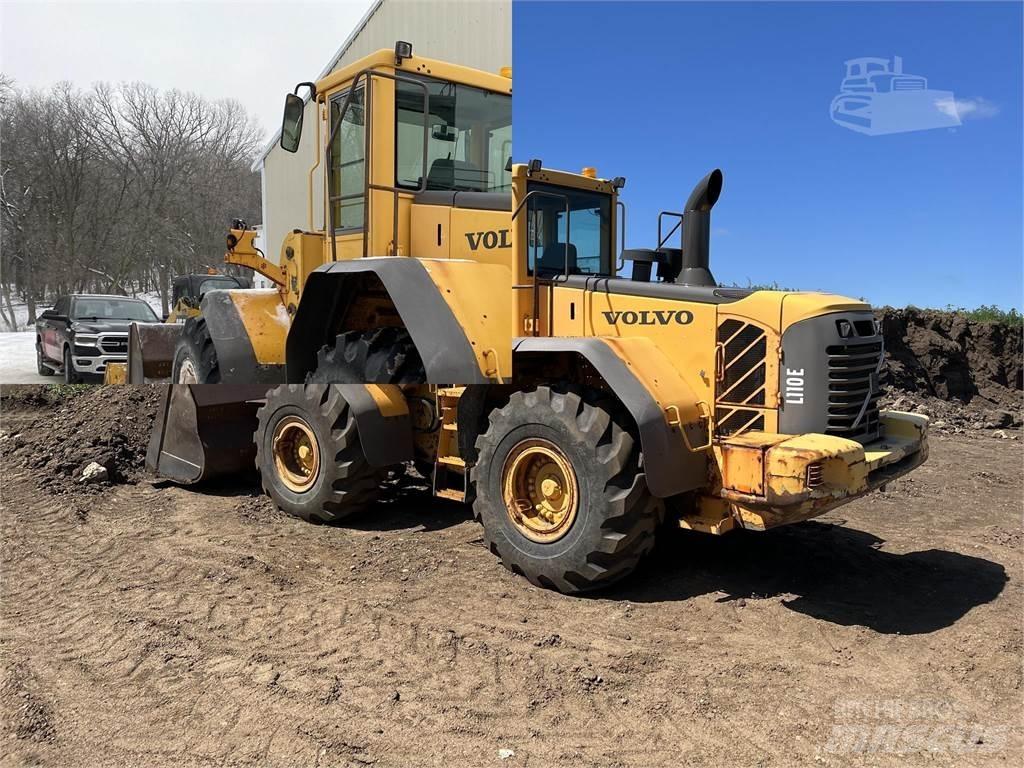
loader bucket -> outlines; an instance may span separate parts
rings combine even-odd
[[[255,450],[253,437],[257,424],[256,413],[266,395],[267,386],[202,385],[171,385],[166,387],[165,396],[156,417],[146,459],[147,470],[157,475],[184,484],[192,484],[222,476],[254,470]]]
[[[130,326],[129,337],[128,364],[128,384],[140,384],[166,381],[171,378],[173,362],[177,342],[181,335],[184,326],[180,324],[142,324],[134,323]]]

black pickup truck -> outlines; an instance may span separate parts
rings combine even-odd
[[[116,295],[68,295],[59,297],[52,308],[43,312],[36,323],[37,368],[40,375],[49,376],[62,372],[67,383],[81,382],[86,375],[102,377],[109,362],[124,362],[127,358],[129,327],[131,323],[158,323],[162,321],[145,301]]]

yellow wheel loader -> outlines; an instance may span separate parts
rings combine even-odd
[[[211,291],[201,305],[221,386],[172,386],[148,454],[151,469],[187,484],[255,462],[264,488],[281,508],[311,521],[332,522],[371,509],[385,471],[414,462],[440,497],[471,502],[490,548],[508,568],[543,586],[571,593],[605,586],[628,574],[652,546],[660,522],[718,535],[739,528],[762,530],[819,515],[917,467],[927,456],[927,418],[878,409],[885,376],[883,335],[867,303],[829,294],[719,288],[709,268],[710,217],[722,191],[723,175],[716,169],[699,182],[678,211],[666,210],[648,226],[652,247],[625,249],[624,178],[602,179],[590,168],[579,174],[547,169],[540,160],[513,165],[505,128],[508,80],[415,57],[401,44],[312,85],[327,148],[327,232],[295,232],[284,241],[278,292]],[[294,150],[301,130],[302,99],[289,96],[281,143]],[[234,249],[244,253],[244,231]]]

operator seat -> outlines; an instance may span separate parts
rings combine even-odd
[[[454,190],[484,192],[488,187],[486,175],[484,171],[470,162],[440,158],[432,162],[427,178],[426,190]]]
[[[564,274],[566,267],[566,260],[568,256],[568,274],[575,274],[578,270],[576,245],[557,242],[544,247],[540,254],[537,264],[538,275],[542,277],[551,277]]]

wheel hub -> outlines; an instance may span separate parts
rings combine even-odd
[[[315,483],[320,471],[320,453],[317,438],[311,427],[302,419],[297,416],[288,416],[280,421],[275,428],[272,439],[272,448],[275,468],[284,485],[294,492],[303,492]]]
[[[569,531],[577,515],[579,494],[576,476],[570,462],[554,443],[540,438],[531,438],[516,445],[506,459],[502,473],[504,502],[511,521],[522,534],[531,540],[548,543],[558,540]]]

